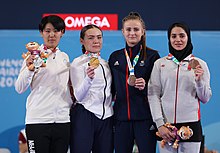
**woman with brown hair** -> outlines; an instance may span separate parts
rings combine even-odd
[[[157,51],[153,50],[146,46],[146,29],[145,24],[141,17],[139,13],[135,12],[130,12],[122,21],[122,33],[124,37],[125,41],[125,47],[114,52],[110,55],[109,62],[110,67],[112,74],[113,79],[112,90],[113,96],[115,96],[114,111],[114,145],[116,153],[131,153],[135,141],[136,144],[140,153],[156,153],[156,137],[155,135],[156,127],[153,121],[148,103],[147,94],[147,84],[150,77],[154,62],[160,57]]]

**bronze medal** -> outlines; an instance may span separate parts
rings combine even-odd
[[[193,59],[189,61],[189,66],[193,69],[194,69],[199,65],[201,64],[197,61],[199,60]]]
[[[136,77],[133,75],[129,75],[128,82],[128,83],[130,86],[134,86],[135,85]]]
[[[98,67],[100,63],[98,58],[94,57],[92,57],[89,62],[89,65],[95,68],[97,68]]]

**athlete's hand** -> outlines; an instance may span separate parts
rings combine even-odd
[[[143,78],[136,78],[135,82],[135,86],[133,87],[140,89],[138,90],[143,90],[145,87],[146,82],[145,81]]]
[[[199,81],[204,73],[204,71],[201,66],[202,65],[197,65],[195,69],[194,68],[195,77],[196,81]]]
[[[164,126],[160,126],[158,129],[158,131],[161,137],[167,142],[169,142],[173,141],[175,137],[174,133],[171,132],[168,128]]]
[[[90,66],[88,66],[87,70],[86,68],[86,73],[90,79],[93,79],[95,75],[95,72],[94,69],[95,71],[94,67]]]

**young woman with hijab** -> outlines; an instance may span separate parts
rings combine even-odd
[[[83,27],[80,33],[80,42],[82,45],[82,55],[74,59],[71,64],[70,73],[75,99],[75,103],[72,107],[71,112],[71,136],[70,149],[71,153],[91,153],[91,151],[94,153],[113,153],[113,117],[112,99],[111,88],[112,78],[109,66],[107,62],[101,56],[101,52],[103,41],[103,32],[98,26],[91,24]]]
[[[174,23],[168,28],[169,51],[168,55],[156,61],[153,68],[148,86],[148,97],[153,118],[156,123],[160,135],[167,143],[163,146],[159,145],[160,153],[199,153],[202,136],[202,132],[200,110],[200,102],[204,103],[208,102],[212,94],[210,87],[210,75],[207,63],[192,54],[193,48],[191,41],[190,29],[185,23]],[[179,129],[183,126],[189,126],[192,133],[191,137],[187,138],[181,135],[178,147],[174,148],[172,143],[176,137],[176,133],[172,133],[174,132],[165,125],[169,123]]]
[[[139,13],[135,12],[130,12],[122,21],[122,33],[125,39],[126,43],[124,48],[115,51],[111,54],[109,59],[109,63],[113,78],[112,92],[115,97],[114,110],[114,145],[116,153],[131,153],[135,141],[137,146],[140,153],[156,153],[156,135],[155,137],[156,126],[153,121],[148,103],[147,94],[147,84],[150,77],[151,71],[153,67],[154,62],[160,57],[157,51],[151,49],[146,46],[146,29],[145,24],[141,17]]]

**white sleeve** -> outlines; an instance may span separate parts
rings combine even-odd
[[[22,93],[26,91],[30,85],[35,72],[33,71],[28,70],[27,66],[26,65],[26,61],[24,60],[23,64],[17,79],[15,82],[15,89],[18,93]]]
[[[196,89],[197,95],[201,102],[205,103],[208,102],[212,95],[212,93],[210,85],[210,73],[207,65],[204,61],[200,63],[202,64],[201,65],[204,71],[204,73],[202,77],[201,76],[201,80],[197,81],[196,82]]]
[[[164,123],[164,118],[162,113],[161,98],[161,90],[162,92],[161,79],[160,68],[158,62],[156,61],[152,70],[150,79],[148,83],[148,99],[151,111],[151,112],[153,119],[157,126],[158,127],[162,126]]]
[[[82,101],[82,100],[87,94],[90,87],[92,83],[92,79],[89,78],[86,74],[85,66],[84,68],[81,64],[81,66],[78,65],[73,63],[71,64],[70,71],[70,76],[74,92],[74,95],[77,101]]]

